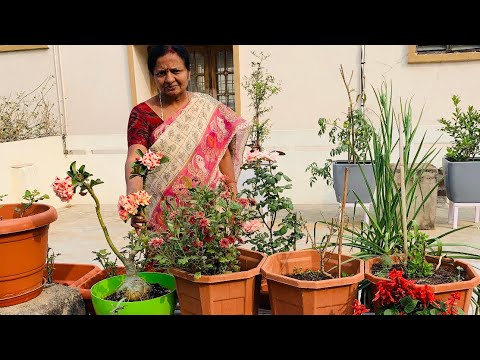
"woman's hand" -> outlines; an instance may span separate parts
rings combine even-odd
[[[131,217],[131,225],[135,230],[137,234],[138,234],[143,227],[147,221],[143,215],[139,214],[138,214]]]

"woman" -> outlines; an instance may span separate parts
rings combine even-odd
[[[151,48],[148,57],[148,68],[153,77],[159,94],[135,106],[131,111],[128,127],[128,152],[125,167],[125,177],[128,195],[142,189],[142,180],[139,176],[129,180],[131,171],[130,164],[138,157],[136,150],[160,152],[169,158],[169,162],[161,165],[160,170],[149,175],[146,184],[146,190],[152,196],[150,205],[147,209],[149,227],[153,227],[160,222],[160,202],[163,196],[174,196],[179,189],[191,186],[193,178],[198,178],[201,184],[214,186],[223,174],[228,179],[227,183],[233,193],[237,192],[236,182],[238,178],[245,145],[248,135],[248,122],[240,117],[220,102],[206,94],[187,91],[190,74],[190,61],[188,51],[181,45],[159,45]],[[132,226],[139,229],[146,220],[140,216],[132,217]]]

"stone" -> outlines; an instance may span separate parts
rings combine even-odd
[[[50,286],[46,286],[39,296],[23,303],[7,307],[0,307],[0,315],[85,315],[86,313],[83,299],[78,288],[65,286],[58,284],[54,284]]]

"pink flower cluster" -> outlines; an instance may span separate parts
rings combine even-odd
[[[67,202],[71,200],[73,196],[74,192],[73,186],[72,183],[70,176],[66,176],[63,180],[58,177],[56,177],[52,185],[54,191],[56,195],[60,198],[62,202]]]
[[[157,247],[163,244],[164,242],[164,240],[160,238],[155,238],[151,240],[148,243],[149,245],[153,247]]]
[[[155,153],[149,150],[144,154],[142,158],[138,157],[136,160],[140,163],[147,167],[148,170],[151,170],[156,167],[160,165],[160,162],[163,157],[163,155],[160,151]]]
[[[263,225],[261,220],[257,218],[249,221],[246,221],[242,226],[243,230],[247,233],[250,233],[255,232],[262,228]]]
[[[151,196],[145,190],[141,190],[131,194],[127,196],[123,195],[120,196],[118,202],[118,209],[120,218],[125,222],[133,215],[137,215],[139,208],[138,210],[139,205],[144,207],[150,204],[150,200]]]
[[[263,160],[267,161],[276,162],[278,158],[278,153],[274,151],[275,152],[266,153],[256,150],[252,152],[249,152],[247,155],[246,162],[253,162],[259,160]]]

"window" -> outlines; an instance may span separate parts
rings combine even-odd
[[[443,62],[465,61],[480,60],[480,45],[410,45],[408,52],[408,63],[420,63]]]
[[[216,45],[196,46],[185,46],[190,53],[191,73],[191,78],[188,90],[193,91],[207,93],[234,110],[236,109],[235,97],[234,74],[233,45],[228,45],[220,46]]]

